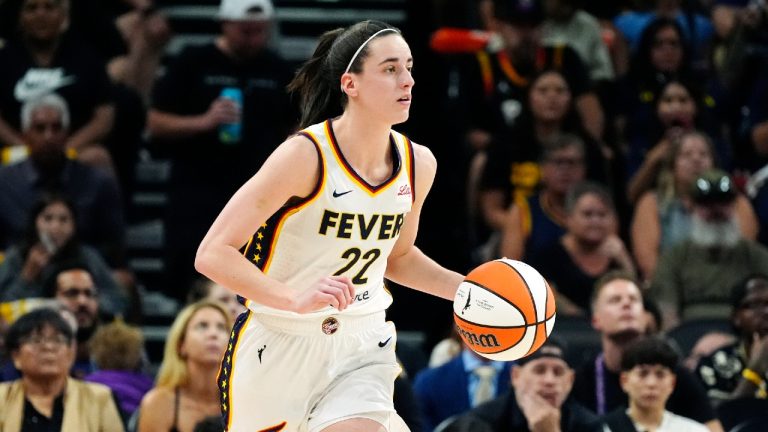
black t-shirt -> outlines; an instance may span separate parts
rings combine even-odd
[[[151,108],[179,115],[199,115],[205,113],[212,102],[219,97],[223,87],[238,87],[243,93],[242,120],[242,137],[239,143],[221,143],[217,129],[181,140],[166,143],[162,146],[173,160],[183,160],[185,166],[192,170],[220,171],[238,179],[232,179],[237,184],[241,183],[256,171],[267,157],[289,134],[297,122],[298,115],[285,89],[292,76],[291,70],[286,62],[272,51],[265,51],[255,57],[243,62],[233,60],[212,44],[188,47],[169,63],[165,72],[155,84]]]
[[[599,386],[596,380],[597,370],[596,359],[592,358],[578,370],[571,395],[576,400],[583,405],[599,414],[598,409],[597,387],[603,387],[604,391],[605,409],[603,413],[608,413],[621,406],[628,406],[628,397],[621,388],[618,373],[610,372],[603,364],[604,386]],[[680,366],[675,368],[676,379],[676,387],[667,402],[666,409],[671,412],[694,420],[703,423],[716,419],[715,411],[703,388],[691,372]]]
[[[38,412],[29,400],[25,398],[23,418],[22,429],[25,432],[58,432],[62,430],[63,414],[64,409],[63,404],[63,394],[54,399],[52,414],[50,418]]]
[[[68,35],[64,35],[50,66],[42,67],[37,64],[23,45],[18,41],[10,41],[0,52],[0,116],[16,130],[21,130],[21,106],[25,102],[48,92],[55,92],[67,102],[70,113],[70,131],[75,131],[90,121],[96,107],[112,102],[111,85],[104,65],[88,46]]]

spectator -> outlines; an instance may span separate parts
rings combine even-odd
[[[222,420],[221,416],[215,415],[205,418],[196,424],[192,432],[224,432],[224,428],[222,424]]]
[[[6,343],[16,367],[20,370],[22,375],[19,380],[0,384],[0,430],[7,431],[50,430],[83,431],[87,430],[112,431],[124,431],[123,423],[109,388],[100,384],[86,383],[67,376],[74,358],[73,333],[71,328],[58,312],[48,309],[38,309],[21,317],[9,328]]]
[[[527,261],[539,270],[557,292],[558,313],[569,315],[588,315],[591,293],[596,280],[608,271],[621,269],[634,273],[634,264],[623,242],[616,233],[617,222],[613,202],[604,187],[594,183],[584,182],[572,186],[567,196],[565,204],[567,231],[559,240],[540,250]]]
[[[29,211],[45,192],[55,192],[68,196],[73,201],[80,230],[80,237],[84,242],[93,246],[101,253],[111,268],[124,268],[124,216],[118,187],[115,180],[100,170],[82,164],[67,157],[66,149],[70,118],[68,106],[62,98],[54,94],[49,94],[38,99],[34,99],[25,103],[22,110],[22,130],[29,149],[29,158],[20,162],[0,168],[0,247],[4,248],[21,238],[29,218]],[[130,280],[129,272],[124,271],[124,280]]]
[[[414,381],[414,390],[424,418],[424,430],[431,431],[443,421],[452,416],[465,412],[471,408],[500,394],[509,388],[509,374],[510,366],[509,362],[490,361],[478,355],[468,348],[464,346],[462,353],[441,366],[425,369],[417,374]],[[478,388],[486,388],[482,395],[477,394]]]
[[[685,359],[683,361],[685,367],[690,370],[695,372],[701,359],[710,355],[721,348],[735,343],[737,339],[732,333],[715,330],[704,334],[697,340]]]
[[[206,417],[220,414],[221,406],[217,377],[223,355],[227,346],[229,332],[231,325],[229,312],[217,302],[204,300],[187,306],[179,312],[171,327],[166,341],[163,360],[158,372],[156,385],[143,399],[139,409],[138,432],[161,431],[191,431],[197,423]]]
[[[688,418],[674,414],[666,410],[665,406],[676,385],[676,371],[678,367],[678,356],[674,349],[663,340],[650,337],[630,346],[622,355],[620,380],[622,388],[629,398],[628,409],[621,408],[606,416],[607,429],[611,432],[634,432],[648,430],[660,432],[708,432],[707,427]]]
[[[510,431],[529,432],[527,431],[596,432],[601,430],[601,423],[596,415],[568,397],[574,381],[574,372],[568,363],[565,343],[552,335],[536,352],[517,361],[511,372],[512,390],[461,415],[447,428],[445,432],[459,432],[460,430],[505,432]]]
[[[25,239],[8,249],[4,260],[0,266],[0,301],[6,302],[29,298],[38,298],[46,296],[46,284],[50,282],[61,266],[73,262],[79,262],[90,271],[95,283],[105,295],[102,304],[103,311],[114,315],[124,312],[126,308],[126,298],[121,288],[113,277],[108,266],[98,252],[90,246],[80,243],[73,204],[64,197],[54,194],[44,194],[31,210]]]
[[[702,357],[696,369],[697,375],[707,389],[709,397],[713,400],[719,402],[732,399],[745,398],[766,398],[766,380],[768,380],[768,275],[755,273],[748,276],[734,285],[732,290],[733,310],[731,321],[738,334],[738,340],[716,350],[709,355]]]
[[[689,236],[692,223],[692,191],[690,186],[698,176],[705,171],[714,167],[714,157],[710,139],[699,131],[685,132],[678,138],[660,146],[649,153],[648,159],[656,159],[661,166],[657,176],[658,180],[655,190],[645,192],[638,201],[631,226],[631,235],[633,253],[644,278],[650,279],[655,271],[659,255]],[[755,214],[748,200],[739,194],[736,199],[736,214],[739,221],[739,229],[743,237],[752,240],[756,239],[758,226]]]
[[[225,287],[216,283],[205,277],[201,277],[193,283],[192,287],[187,296],[187,305],[202,300],[208,300],[217,301],[224,305],[230,313],[231,321],[234,322],[240,314],[246,311],[245,305],[241,304],[236,294]]]
[[[736,189],[730,177],[720,170],[710,170],[705,172],[694,181],[692,194],[693,206],[692,225],[689,238],[678,243],[662,255],[651,283],[651,292],[658,301],[664,315],[665,328],[672,328],[682,320],[701,318],[718,318],[727,319],[732,313],[730,288],[739,280],[750,273],[762,271],[768,267],[768,249],[753,241],[745,239],[740,235],[736,214]]]
[[[641,291],[632,275],[620,272],[612,272],[604,276],[596,284],[592,296],[592,325],[600,334],[602,351],[582,365],[577,372],[572,395],[579,402],[599,415],[603,415],[620,407],[629,405],[627,396],[621,389],[619,375],[621,371],[621,359],[624,352],[631,346],[643,338],[647,325],[643,309],[643,304]],[[704,390],[693,375],[682,367],[675,367],[677,384],[667,404],[667,409],[675,414],[691,418],[706,425],[713,432],[721,432],[723,429]]]
[[[222,0],[218,17],[221,22],[221,33],[212,43],[188,47],[172,60],[154,88],[148,120],[148,129],[159,154],[168,156],[172,162],[168,210],[166,219],[167,273],[173,276],[168,285],[176,298],[182,299],[195,277],[193,262],[197,246],[218,213],[235,190],[249,178],[278,144],[292,132],[297,118],[285,89],[293,74],[287,63],[268,47],[274,16],[274,9],[270,0]],[[218,132],[221,125],[237,123],[242,131],[240,138],[229,138]],[[242,106],[220,95],[225,88],[242,92]]]
[[[10,40],[0,51],[0,64],[8,65],[0,70],[0,145],[5,146],[17,146],[30,145],[24,135],[22,113],[22,105],[47,93],[58,92],[70,108],[72,134],[66,137],[65,148],[76,151],[79,159],[89,164],[104,167],[111,167],[111,161],[106,151],[101,145],[111,130],[114,120],[114,107],[111,101],[110,81],[104,66],[87,46],[67,32],[69,25],[69,2],[65,0],[22,0],[18,15],[18,37]]]
[[[142,398],[153,386],[153,378],[142,372],[145,357],[144,338],[140,328],[125,324],[120,320],[101,326],[88,341],[91,358],[97,370],[85,377],[85,381],[98,383],[108,386],[114,393],[124,416],[129,419],[139,406]]]
[[[52,284],[51,295],[76,317],[77,324],[75,336],[77,344],[75,362],[71,371],[71,375],[77,378],[82,378],[94,370],[89,348],[89,341],[100,324],[99,316],[101,299],[99,289],[94,283],[91,273],[83,265],[75,262],[61,268],[52,275],[51,286]]]
[[[544,144],[540,163],[541,179],[539,192],[527,198],[525,202],[513,203],[505,218],[500,247],[500,256],[518,260],[535,255],[559,239],[566,231],[565,227],[567,214],[565,207],[566,196],[570,187],[584,180],[585,172],[585,154],[584,143],[577,135],[563,134]]]

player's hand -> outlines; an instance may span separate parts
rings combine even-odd
[[[518,398],[518,404],[523,412],[528,423],[529,429],[533,432],[560,432],[560,421],[561,415],[560,410],[552,406],[553,405],[537,393],[532,391],[527,391]]]
[[[239,107],[231,99],[219,97],[212,102],[207,112],[202,117],[207,129],[213,129],[222,124],[239,122],[241,114]]]
[[[298,313],[307,313],[316,311],[324,308],[329,305],[340,311],[344,310],[354,301],[355,293],[355,288],[348,277],[342,276],[329,276],[321,279],[316,282],[308,289],[303,292],[295,299],[293,310]]]

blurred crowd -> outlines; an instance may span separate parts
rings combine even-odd
[[[414,55],[415,98],[409,122],[395,127],[434,152],[440,168],[422,219],[419,246],[443,264],[463,273],[486,261],[502,257],[526,261],[541,272],[556,292],[558,318],[579,328],[594,347],[556,336],[535,357],[513,364],[487,361],[468,350],[451,330],[451,304],[396,287],[390,316],[400,327],[427,335],[419,353],[401,351],[404,372],[396,382],[396,406],[413,431],[589,430],[758,430],[768,411],[768,186],[768,2],[761,0],[416,0],[402,3],[407,15],[401,27]],[[197,275],[192,266],[197,245],[226,201],[296,127],[299,109],[285,87],[297,68],[277,48],[280,8],[292,6],[288,0],[223,0],[212,17],[217,35],[172,51],[169,43],[182,32],[164,13],[162,0],[0,0],[0,332],[5,336],[0,355],[0,430],[221,430],[216,375],[232,324],[242,309],[231,292]],[[135,168],[142,158],[167,161],[171,168],[165,192],[163,282],[150,288],[186,304],[171,326],[159,371],[147,359],[141,295],[148,288],[132,265],[125,229],[140,218],[133,197],[138,188]]]

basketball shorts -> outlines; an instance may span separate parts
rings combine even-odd
[[[393,402],[394,379],[402,371],[395,357],[396,333],[394,323],[386,322],[384,312],[358,317],[341,315],[301,320],[259,314],[249,311],[239,317],[235,324],[219,376],[224,421],[228,432],[315,432],[342,420],[358,417],[369,418],[383,424],[394,413]]]

